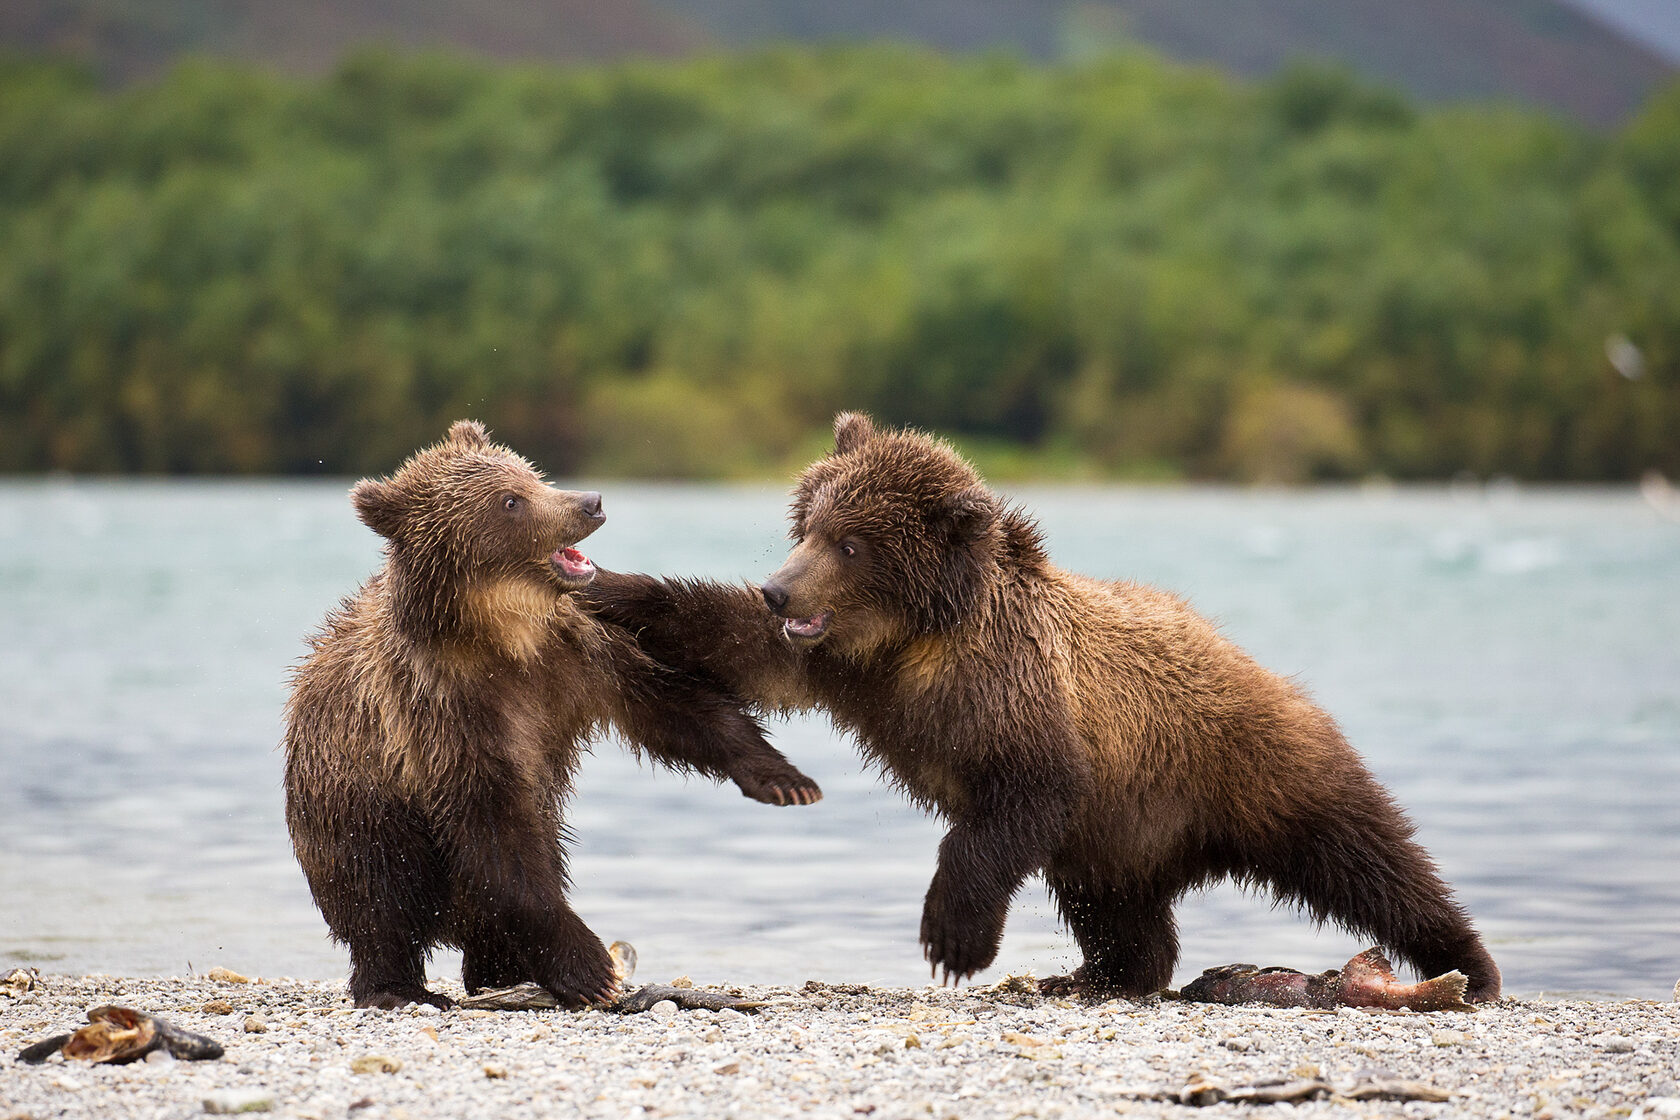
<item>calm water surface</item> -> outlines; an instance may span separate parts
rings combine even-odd
[[[1056,488],[1021,490],[1062,565],[1102,576],[1137,578],[1178,590],[1272,668],[1299,678],[1334,715],[1402,803],[1487,937],[1513,993],[1588,991],[1666,997],[1680,970],[1680,526],[1627,491],[1332,491],[1297,493]],[[0,484],[0,965],[32,961],[49,971],[171,974],[221,964],[261,975],[342,976],[347,960],[328,940],[289,851],[281,810],[279,743],[286,674],[324,613],[378,565],[377,539],[354,520],[343,483],[127,483],[50,481]],[[710,981],[923,983],[917,919],[941,831],[861,766],[851,746],[817,717],[773,725],[778,745],[824,785],[827,799],[811,809],[770,809],[708,782],[639,766],[612,742],[586,762],[572,811],[576,905],[598,934],[638,945],[644,977]],[[603,565],[736,579],[768,574],[785,551],[778,489],[602,484],[611,521],[587,546]],[[1208,965],[1243,960],[1316,970],[1337,965],[1364,944],[1223,887],[1185,900],[1180,982]],[[992,980],[1009,971],[1063,972],[1076,958],[1036,880],[1019,896]],[[440,953],[433,974],[455,977],[459,959]]]

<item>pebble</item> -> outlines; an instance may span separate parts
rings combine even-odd
[[[1635,1044],[1632,1039],[1622,1035],[1612,1034],[1601,1034],[1592,1039],[1593,1043],[1601,1050],[1607,1053],[1629,1053],[1635,1051]]]
[[[350,1064],[351,1071],[357,1074],[396,1073],[402,1069],[403,1063],[397,1059],[383,1054],[373,1054],[354,1058]]]
[[[1653,1097],[1642,1102],[1628,1120],[1680,1120],[1680,1097]]]
[[[257,1034],[264,1033],[268,1030],[268,1025],[262,1016],[254,1014],[246,1017],[242,1029],[247,1033]]]
[[[234,1114],[271,1111],[274,1105],[274,1098],[269,1092],[256,1089],[220,1090],[205,1096],[202,1101],[203,1112],[214,1114]]]
[[[204,1014],[213,1015],[225,1015],[233,1013],[235,1007],[225,999],[214,999],[206,1002],[202,1005],[201,1010]]]

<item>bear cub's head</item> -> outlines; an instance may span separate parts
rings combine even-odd
[[[1030,525],[1012,526],[1013,517],[983,483],[973,468],[945,443],[913,430],[880,431],[864,414],[849,412],[837,416],[833,454],[809,466],[797,482],[790,511],[790,536],[797,543],[784,564],[760,587],[767,606],[784,620],[784,634],[798,644],[829,642],[840,652],[859,656],[894,642],[955,629],[976,609],[989,581],[995,581],[1015,527],[1032,536]]]
[[[417,574],[444,584],[454,581],[520,581],[567,592],[585,586],[595,577],[594,565],[574,546],[606,521],[599,493],[553,489],[529,461],[489,438],[482,424],[464,419],[452,425],[443,441],[415,453],[386,480],[365,479],[352,488],[352,501],[361,520],[387,540],[391,558]]]

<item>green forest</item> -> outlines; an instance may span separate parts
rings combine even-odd
[[[239,473],[379,473],[469,415],[559,476],[774,477],[819,451],[832,413],[851,407],[946,434],[1000,476],[1301,480],[1506,474],[1521,479],[1622,480],[1652,469],[1680,475],[1680,87],[1669,88],[1619,131],[1598,132],[1509,106],[1422,107],[1335,70],[1302,66],[1255,84],[1132,51],[1067,65],[870,47],[778,50],[678,62],[523,68],[437,55],[357,54],[323,79],[286,78],[255,68],[192,62],[143,87],[109,91],[72,66],[13,57],[0,62],[0,471]]]

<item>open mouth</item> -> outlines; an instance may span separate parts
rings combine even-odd
[[[784,631],[791,638],[808,641],[813,641],[823,636],[832,618],[833,611],[825,611],[817,615],[805,618],[789,618],[784,620]]]
[[[580,586],[589,582],[595,577],[596,568],[587,556],[575,548],[568,547],[556,551],[548,558],[552,567],[564,581]]]

